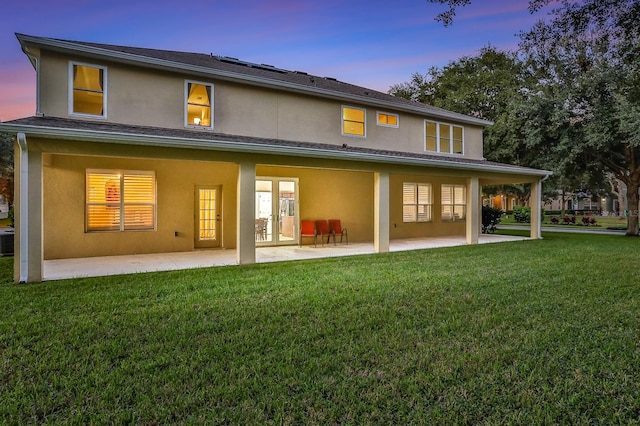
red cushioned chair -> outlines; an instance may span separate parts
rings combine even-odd
[[[322,245],[324,245],[324,236],[327,236],[327,244],[329,241],[330,236],[331,238],[331,233],[329,228],[329,224],[327,220],[316,220],[315,223],[316,232],[320,238],[322,242]],[[334,240],[334,245],[335,243],[335,238]]]
[[[346,243],[348,246],[348,234],[346,228],[342,228],[340,220],[330,219],[328,222],[330,231],[333,235],[334,241],[334,246],[336,242],[336,236],[340,234],[340,242],[342,243],[344,237]]]
[[[314,246],[317,247],[317,239],[318,233],[317,233],[314,221],[308,220],[301,220],[300,233],[300,247],[302,247],[302,237],[314,237]]]

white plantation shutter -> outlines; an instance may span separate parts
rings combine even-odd
[[[455,185],[454,188],[454,219],[465,219],[466,202],[465,191],[465,186]]]
[[[403,222],[427,222],[431,221],[432,217],[431,213],[432,209],[432,189],[430,184],[404,183],[403,186]]]
[[[145,174],[124,174],[124,230],[145,229],[154,229],[155,207],[155,175]]]
[[[92,173],[87,173],[86,184],[86,227],[87,231],[116,231],[120,229],[121,182],[120,180],[121,176],[115,173],[103,173],[96,172]]]
[[[426,222],[431,221],[432,188],[430,184],[417,184],[418,196],[418,222]]]
[[[403,222],[414,222],[417,220],[416,205],[416,193],[415,184],[407,183],[403,183]]]
[[[466,213],[466,187],[463,185],[447,185],[441,185],[442,216],[442,221],[448,221],[461,220],[465,219]]]
[[[88,170],[86,176],[86,232],[99,231],[149,230],[155,229],[156,203],[155,172],[117,171],[102,171]]]

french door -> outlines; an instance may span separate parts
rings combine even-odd
[[[212,248],[221,246],[221,212],[220,208],[221,204],[221,186],[214,186],[212,187],[196,187],[195,198],[195,239],[194,244],[196,248]]]
[[[297,244],[299,239],[298,225],[299,221],[298,178],[256,177],[255,209],[256,245],[280,245]]]

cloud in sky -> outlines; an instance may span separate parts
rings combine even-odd
[[[445,8],[422,0],[391,2],[387,0],[326,0],[322,1],[260,0],[192,0],[188,2],[145,0],[111,0],[107,2],[95,0],[22,0],[3,4],[0,19],[0,119],[5,120],[32,115],[35,109],[35,86],[33,69],[15,39],[14,32],[73,40],[218,54],[339,79],[350,83],[385,91],[393,84],[408,80],[413,72],[425,72],[430,66],[442,66],[465,55],[472,55],[488,44],[504,49],[510,49],[517,45],[516,31],[528,29],[539,16],[530,16],[527,9],[528,0],[472,0],[471,6],[459,8],[453,26],[445,28],[433,18]]]

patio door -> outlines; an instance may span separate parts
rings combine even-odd
[[[255,215],[256,227],[256,245],[280,245],[297,244],[299,239],[298,225],[299,221],[298,178],[257,177],[256,182],[256,211]]]
[[[195,211],[195,240],[194,244],[196,248],[212,248],[221,246],[221,212],[220,208],[221,202],[221,186],[214,186],[212,187],[196,187],[195,200],[196,200]]]

